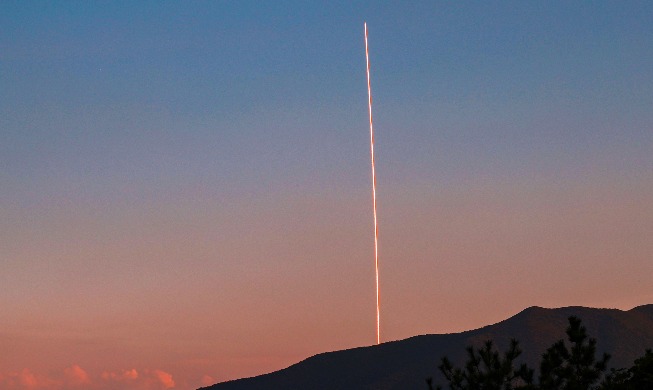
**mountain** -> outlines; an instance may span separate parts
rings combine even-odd
[[[653,304],[636,307],[628,311],[579,307],[568,307],[552,309],[531,307],[504,321],[475,330],[451,334],[422,335],[378,345],[319,354],[281,370],[264,375],[225,382],[203,388],[204,390],[279,389],[377,389],[381,390],[398,389],[417,389],[426,390],[425,378],[433,377],[435,383],[445,383],[437,367],[442,357],[447,356],[456,365],[461,366],[466,357],[465,347],[469,345],[479,346],[489,339],[493,340],[502,352],[506,349],[511,338],[519,340],[523,353],[517,363],[524,362],[537,370],[542,353],[557,340],[566,339],[565,331],[568,325],[568,316],[578,316],[588,331],[589,336],[597,339],[597,357],[606,351],[612,355],[610,367],[630,367],[635,359],[643,355],[646,348],[653,348]]]

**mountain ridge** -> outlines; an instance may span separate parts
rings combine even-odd
[[[518,362],[524,362],[536,369],[542,353],[557,340],[566,339],[565,330],[568,324],[568,317],[573,315],[579,317],[588,331],[589,336],[597,339],[597,354],[605,352],[612,354],[610,367],[627,367],[648,348],[653,348],[653,304],[639,305],[627,311],[611,308],[591,308],[579,306],[572,306],[557,308],[529,307],[508,318],[493,324],[457,333],[416,335],[405,339],[374,345],[317,354],[281,370],[257,376],[229,381],[202,388],[202,390],[236,390],[257,388],[274,389],[308,388],[315,389],[426,389],[425,378],[433,376],[435,383],[445,383],[437,367],[442,356],[447,356],[454,364],[461,365],[466,356],[465,347],[469,345],[479,346],[490,338],[500,350],[505,350],[512,338],[518,339],[523,353]]]

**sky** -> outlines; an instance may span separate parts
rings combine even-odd
[[[0,389],[187,389],[280,369],[318,353],[375,344],[376,316],[371,178],[363,22],[369,29],[377,181],[382,342],[421,334],[459,332],[500,321],[530,306],[556,307],[577,305],[626,309],[653,302],[653,8],[649,1],[327,2],[4,1],[0,2],[0,327]]]

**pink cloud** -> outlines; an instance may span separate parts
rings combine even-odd
[[[10,372],[3,375],[0,373],[0,388],[9,390],[18,389],[58,389],[61,387],[61,383],[51,378],[36,375],[26,368],[25,368],[17,372]]]
[[[157,369],[152,370],[146,369],[140,372],[133,368],[119,371],[105,371],[99,376],[91,376],[77,364],[66,368],[61,372],[52,376],[45,376],[36,374],[26,367],[20,371],[14,371],[6,373],[0,373],[0,389],[5,390],[70,390],[74,389],[97,390],[119,389],[124,390],[165,390],[175,388],[176,384],[171,373]]]
[[[107,381],[125,382],[137,380],[139,376],[138,370],[134,369],[129,370],[125,370],[121,372],[115,373],[117,372],[109,372],[105,371],[100,376],[102,380]]]
[[[67,384],[74,386],[80,386],[87,385],[91,383],[91,381],[87,372],[77,365],[74,365],[65,369],[64,370],[64,375],[66,379]]]
[[[208,386],[216,383],[217,381],[212,377],[208,375],[204,375],[201,380],[201,385],[204,386]]]
[[[166,372],[159,370],[154,370],[154,374],[158,379],[164,387],[166,389],[173,388],[175,387],[175,383],[172,377],[172,375]]]
[[[106,371],[101,374],[100,378],[103,386],[105,386],[100,388],[112,387],[119,384],[121,389],[148,390],[161,390],[170,389],[175,387],[175,381],[170,373],[160,370],[144,370],[139,372],[135,369],[131,369],[118,372],[112,372]]]
[[[134,380],[138,378],[138,373],[135,368],[127,371],[125,371],[123,375],[125,376],[124,377]]]
[[[18,375],[18,380],[19,384],[25,387],[30,388],[35,388],[39,386],[39,382],[35,376],[35,375],[31,373],[28,369],[23,369]]]

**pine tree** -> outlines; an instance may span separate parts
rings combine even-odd
[[[449,383],[450,390],[502,390],[525,389],[531,388],[533,377],[533,371],[524,364],[515,370],[514,362],[521,353],[517,341],[513,339],[508,350],[502,357],[498,351],[494,349],[492,341],[488,340],[483,347],[477,350],[473,346],[467,347],[468,359],[464,369],[455,368],[447,357],[443,357],[439,368]],[[432,381],[429,377],[427,382],[431,390],[433,390]]]
[[[581,320],[572,315],[569,319],[569,326],[566,332],[572,348],[568,349],[563,339],[557,342],[544,353],[540,367],[539,387],[543,390],[588,390],[598,388],[597,383],[602,379],[603,373],[607,368],[607,363],[610,357],[607,353],[600,360],[596,361],[596,339],[588,337],[585,327],[581,325]]]
[[[643,356],[635,360],[634,365],[628,369],[612,369],[610,374],[606,378],[601,386],[601,390],[632,390],[653,389],[653,351],[648,348]]]

